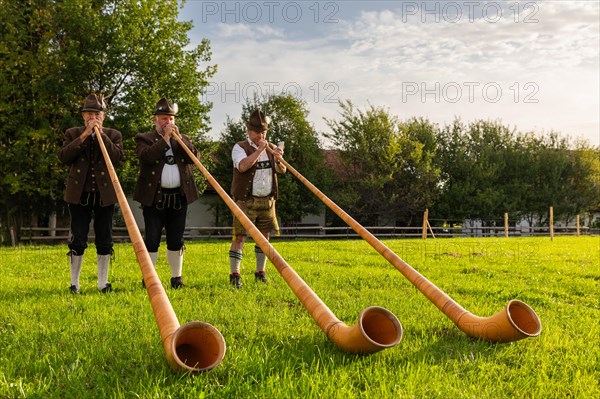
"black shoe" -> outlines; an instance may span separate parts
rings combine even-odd
[[[142,287],[145,288],[146,288],[145,282],[143,278],[142,280]]]
[[[264,271],[258,271],[260,272],[255,272],[255,279],[262,282],[266,284],[267,282],[267,280],[266,275]]]
[[[181,275],[178,277],[172,277],[170,280],[171,286],[173,289],[177,289],[184,286]]]
[[[100,290],[101,293],[108,293],[113,292],[113,289],[111,284],[109,283],[107,283],[105,287]]]
[[[242,287],[241,278],[240,274],[238,273],[232,273],[234,274],[230,274],[230,282],[234,287],[239,289],[240,288]]]
[[[71,285],[69,288],[70,292],[73,294],[79,294],[79,290],[75,285]]]

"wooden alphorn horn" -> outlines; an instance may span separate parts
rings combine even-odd
[[[95,126],[96,138],[100,146],[113,185],[142,274],[169,364],[174,371],[197,372],[207,371],[217,366],[223,360],[226,349],[225,339],[215,327],[208,323],[198,321],[188,322],[181,327],[153,265],[140,232],[119,181],[100,133]]]
[[[358,325],[352,327],[348,326],[338,319],[331,311],[302,279],[289,265],[224,190],[176,133],[173,136],[186,152],[211,185],[225,202],[247,231],[273,264],[288,285],[314,319],[317,324],[330,340],[340,349],[352,353],[372,353],[397,345],[402,337],[402,327],[395,315],[385,308],[372,306],[365,309],[360,313]]]
[[[323,202],[395,267],[461,330],[469,336],[492,342],[509,342],[539,335],[541,331],[541,321],[533,309],[522,301],[516,300],[509,301],[505,308],[495,315],[487,317],[479,317],[467,311],[441,290],[404,261],[312,184],[287,162],[283,158],[278,159],[308,188]],[[269,143],[268,149],[273,153],[273,144]]]

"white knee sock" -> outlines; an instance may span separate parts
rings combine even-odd
[[[183,252],[182,250],[174,251],[167,250],[167,259],[170,266],[171,272],[171,277],[180,277],[182,274]]]
[[[240,272],[240,267],[243,256],[243,254],[244,253],[231,250],[229,251],[230,269],[231,274],[237,273],[238,275]]]
[[[98,284],[98,289],[101,290],[107,286],[108,282],[108,276],[111,254],[105,255],[97,255],[97,262]]]
[[[266,256],[260,247],[256,246],[255,245],[256,265],[256,272],[264,271],[265,269],[267,257]]]
[[[151,259],[153,265],[156,269],[156,265],[158,257],[158,252],[149,252],[149,255]]]
[[[70,255],[70,277],[71,285],[73,285],[78,289],[80,288],[80,282],[79,284],[80,275],[82,267],[83,255]]]

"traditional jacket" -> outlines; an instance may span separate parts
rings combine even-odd
[[[236,168],[234,168],[232,185],[231,190],[231,194],[235,200],[246,200],[251,195],[253,182],[256,169],[256,163],[253,166],[243,173]],[[275,160],[274,155],[267,151],[268,158],[272,166],[273,184],[271,195],[274,199],[278,199],[278,186],[277,175],[275,169]],[[249,144],[248,139],[237,143],[245,151],[247,156],[249,156],[257,150]]]
[[[162,137],[155,130],[150,132],[137,134],[135,137],[136,145],[136,153],[139,160],[140,171],[134,192],[134,199],[145,206],[152,206],[155,202],[158,203],[162,202],[161,180],[163,168],[166,162],[166,156],[169,146]],[[193,178],[192,169],[193,161],[175,139],[171,138],[170,142],[174,158],[180,174],[180,190],[182,195],[184,195],[188,204],[194,202],[199,196],[198,190]],[[195,156],[197,151],[187,136],[181,135],[182,140]]]
[[[58,154],[59,161],[71,167],[67,178],[64,199],[67,203],[78,204],[84,191],[99,191],[102,206],[114,205],[117,201],[116,194],[109,175],[107,166],[96,138],[88,137],[81,143],[79,137],[84,131],[86,127],[74,127],[65,131],[63,144]],[[114,129],[102,128],[103,133],[109,138],[104,138],[104,143],[112,163],[116,167],[123,157],[122,136],[120,132]]]

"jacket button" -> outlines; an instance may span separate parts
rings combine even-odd
[[[101,171],[101,175],[104,175],[105,174],[104,171]]]
[[[151,174],[154,175],[157,173],[154,171],[152,171]]]
[[[77,173],[81,173],[81,170],[79,169],[77,169]]]

